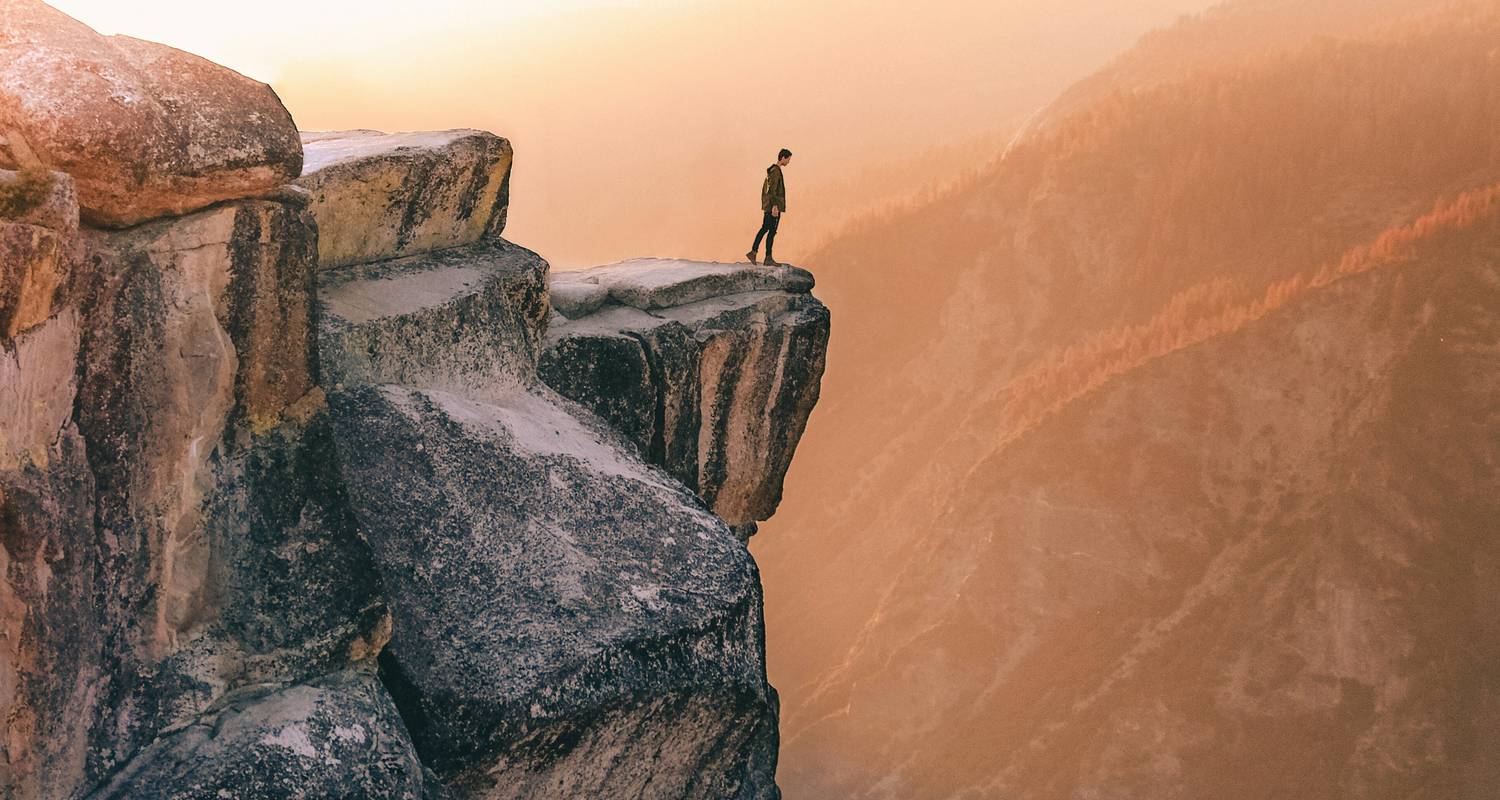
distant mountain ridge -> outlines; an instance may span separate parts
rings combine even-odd
[[[1497,187],[1500,177],[1500,3],[1233,3],[1144,40],[1137,51],[1067,93],[995,167],[923,205],[859,223],[812,259],[842,331],[780,515],[754,543],[767,583],[770,668],[783,697],[783,783],[789,797],[1393,797],[1430,784],[1443,796],[1473,796],[1500,764],[1481,747],[1484,715],[1466,705],[1496,688],[1497,642],[1487,624],[1462,635],[1460,622],[1500,611],[1482,588],[1494,580],[1493,547],[1484,534],[1500,443],[1493,439],[1496,353]],[[1284,545],[1267,531],[1308,531],[1313,519],[1344,552]],[[1298,588],[1254,599],[1263,569],[1295,571]],[[1158,683],[1137,671],[1146,656],[1180,665],[1181,683]],[[1254,43],[1184,59],[1192,35]],[[1454,596],[1430,596],[1425,574],[1445,574]],[[1435,668],[1403,642],[1417,641],[1452,664]],[[1414,407],[1413,396],[1434,381],[1432,409]],[[1180,626],[1212,610],[1218,627]]]

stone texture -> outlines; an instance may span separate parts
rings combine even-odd
[[[331,397],[344,483],[390,599],[395,626],[381,666],[424,761],[464,797],[775,797],[776,698],[765,679],[758,575],[745,547],[686,487],[641,459],[629,442],[595,415],[540,386],[534,369],[546,316],[545,263],[522,249],[500,240],[483,246],[324,273],[319,352],[327,376],[340,376]],[[519,325],[529,334],[496,336],[496,330]]]
[[[325,268],[412,255],[476,242],[503,233],[507,210],[512,151],[509,141],[485,132],[473,130],[391,134],[364,130],[302,134],[307,154],[304,172],[297,184],[311,192],[311,208],[320,230],[319,262]]]
[[[700,271],[669,284],[620,282],[618,298],[596,281],[549,299],[546,262],[503,239],[511,146],[486,132],[309,134],[304,178],[301,141],[271,90],[180,51],[121,37],[105,38],[33,0],[0,0],[0,168],[0,213],[0,796],[22,800],[97,798],[422,797],[777,798],[778,697],[766,681],[759,572],[736,532],[686,486],[636,452],[657,408],[626,434],[541,384],[536,369],[554,307],[593,319],[629,301],[653,307],[727,289],[810,289],[805,273]],[[715,312],[712,332],[687,317],[673,324],[708,341],[735,326],[777,326],[792,306]],[[709,357],[709,375],[739,372]],[[641,348],[637,376],[652,371]]]
[[[21,170],[0,170],[0,219],[50,229],[70,238],[77,232],[80,214],[75,184],[71,178],[64,173],[34,167]]]
[[[104,786],[89,796],[93,800],[208,800],[212,798],[284,798],[288,800],[339,797],[381,798],[385,800],[421,800],[424,796],[424,774],[402,722],[387,693],[372,674],[351,671],[280,689],[249,688],[226,697],[201,717],[152,744]]]
[[[79,210],[73,182],[64,174],[34,168],[21,171],[0,170],[0,345],[10,345],[18,334],[40,324],[61,307],[73,261],[72,244],[79,224]]]
[[[59,292],[67,279],[70,267],[68,241],[54,231],[34,225],[0,222],[0,345],[10,345],[18,334],[43,322],[55,309]]]
[[[579,284],[595,284],[607,288],[609,298],[617,303],[647,310],[672,307],[710,298],[743,292],[776,290],[806,294],[814,287],[814,278],[808,271],[792,266],[764,267],[745,264],[642,258],[585,270],[558,273],[555,282],[566,295],[579,291],[570,287]]]
[[[426,763],[468,797],[770,797],[774,771],[776,704],[764,675],[758,573],[743,546],[681,486],[639,460],[599,422],[573,415],[556,395],[526,388],[491,393],[483,402],[440,391],[388,386],[336,395],[341,461],[354,504],[393,603],[395,627],[381,665]]]
[[[165,729],[190,721],[225,694],[248,683],[286,685],[372,660],[390,633],[374,572],[332,470],[332,443],[321,391],[312,383],[311,284],[316,233],[304,209],[257,200],[120,232],[84,231],[74,304],[19,338],[14,352],[0,356],[0,408],[8,409],[0,453],[0,621],[7,635],[0,656],[0,697],[7,711],[0,763],[0,794],[22,798],[74,798],[113,771]]]
[[[394,383],[461,387],[488,380],[499,371],[520,382],[532,378],[546,315],[546,262],[529,250],[499,239],[428,254],[325,271],[319,274],[321,367],[324,384]]]
[[[169,47],[120,36],[104,37],[37,0],[0,0],[0,135],[7,141],[0,149],[0,168],[44,165],[75,178],[84,220],[98,226],[126,226],[168,215],[184,214],[216,202],[254,195],[295,178],[301,170],[302,148],[289,114],[269,87],[207,61]]]
[[[727,294],[651,311],[611,304],[578,319],[554,318],[539,366],[541,377],[558,392],[591,408],[634,442],[641,454],[696,490],[715,512],[747,537],[756,521],[769,518],[779,503],[783,478],[818,395],[829,332],[828,310],[811,295],[782,290],[739,290],[763,284],[769,271],[740,268],[729,278],[718,266],[640,260],[583,272],[608,287],[612,299],[620,285],[632,287],[625,295],[656,307],[670,297],[698,298],[710,289],[723,288]],[[553,287],[579,285],[579,273],[558,273]],[[788,268],[781,274],[795,278],[804,271]],[[799,291],[811,282],[799,280],[792,285]],[[654,294],[642,294],[639,287],[655,287]]]
[[[75,370],[80,340],[80,328],[77,312],[71,309],[17,338],[11,348],[0,349],[0,419],[7,421],[0,428],[0,470],[15,470],[29,463],[45,469],[54,445],[71,418],[77,389]]]
[[[550,284],[550,299],[553,310],[570,319],[575,319],[597,311],[609,299],[609,289],[601,284],[582,281],[554,280]]]

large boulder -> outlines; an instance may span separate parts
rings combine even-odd
[[[152,744],[91,796],[89,800],[216,800],[220,798],[259,798],[285,800],[356,797],[383,800],[423,800],[425,776],[405,728],[387,693],[371,673],[352,670],[281,689],[250,687],[226,697],[210,711]]]
[[[296,184],[312,192],[311,210],[320,228],[319,262],[326,268],[417,254],[472,243],[502,234],[508,206],[512,149],[509,141],[486,132],[474,130],[386,134],[373,130],[303,133],[306,158],[303,174]]]
[[[302,150],[294,123],[275,93],[267,86],[201,58],[162,45],[121,36],[105,37],[37,0],[0,0],[0,138],[0,167],[15,168],[42,165],[74,176],[85,222],[122,228],[167,215],[180,215],[220,201],[252,196],[290,181],[301,172]]]
[[[754,532],[756,522],[770,518],[779,503],[783,478],[819,394],[830,324],[828,309],[810,294],[812,275],[794,267],[775,269],[705,263],[642,259],[590,270],[558,273],[552,277],[553,305],[565,304],[551,321],[538,372],[553,389],[593,410],[631,440],[644,458],[661,465],[697,493],[744,537]],[[579,302],[589,288],[596,288],[605,298]]]
[[[467,796],[489,798],[571,797],[758,798],[773,797],[777,706],[764,672],[758,573],[745,547],[682,486],[640,460],[602,424],[546,391],[520,388],[474,400],[444,391],[384,386],[334,396],[344,478],[392,602],[395,625],[381,665],[425,762]]]

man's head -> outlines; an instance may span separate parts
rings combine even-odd
[[[783,148],[778,153],[777,163],[782,166],[786,166],[791,159],[793,154],[790,150]]]

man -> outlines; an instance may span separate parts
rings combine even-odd
[[[790,150],[784,148],[779,151],[777,161],[767,169],[767,176],[763,184],[762,197],[763,223],[755,238],[752,248],[746,255],[752,264],[757,263],[757,255],[763,236],[766,243],[766,256],[764,264],[768,266],[781,266],[773,257],[773,246],[779,224],[779,219],[786,207],[786,194],[782,168],[789,164],[792,154]]]

